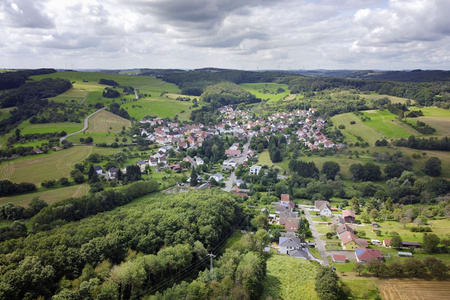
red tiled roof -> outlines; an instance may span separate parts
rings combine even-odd
[[[333,255],[333,260],[336,261],[346,261],[347,259],[345,255],[335,255],[337,254]]]
[[[298,230],[298,222],[286,222],[285,227],[285,229],[286,231],[295,232]]]
[[[355,241],[357,238],[357,236],[352,232],[347,232],[341,236],[342,242],[344,245],[351,241]]]
[[[359,261],[360,260],[369,261],[375,259],[383,258],[383,257],[380,250],[372,249],[361,249],[364,250],[361,254],[358,255],[358,251],[354,251],[357,253]]]
[[[281,202],[286,202],[290,201],[290,195],[288,194],[281,194]]]
[[[383,242],[384,245],[386,246],[390,246],[391,239],[384,239]]]

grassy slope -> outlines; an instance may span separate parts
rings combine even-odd
[[[387,97],[389,100],[390,98],[391,103],[400,103],[405,104],[408,99],[406,98],[397,97],[388,95],[369,94],[359,94],[360,98],[363,98],[371,100],[376,100]],[[411,100],[411,103],[415,103],[415,100],[410,99],[408,100]]]
[[[290,93],[288,89],[288,85],[284,84],[272,83],[246,83],[238,85],[242,88],[248,91],[254,95],[258,98],[265,100],[267,99],[271,102],[277,102],[286,96],[290,96]],[[286,91],[279,94],[275,94],[276,90],[281,87]],[[263,93],[264,89],[274,93]]]
[[[3,162],[0,166],[0,179],[2,180],[7,179],[13,182],[30,182],[40,185],[41,182],[48,180],[55,180],[64,177],[69,177],[73,165],[84,160],[91,153],[93,146],[76,146],[69,149],[63,150],[50,154],[42,154],[23,158],[8,162]]]
[[[315,290],[315,278],[318,267],[309,261],[304,260],[287,256],[288,255],[272,255],[267,261],[267,273],[264,282],[264,291],[261,299],[266,299],[270,297],[273,299],[282,299],[286,300],[293,299],[319,299]]]
[[[396,116],[386,110],[382,111],[376,110],[371,110],[367,111],[364,111],[364,115],[369,117],[372,119],[363,123],[365,125],[374,129],[381,134],[387,138],[398,138],[407,137],[411,135],[418,135],[418,132],[407,126],[396,121],[395,118]]]
[[[89,184],[82,184],[80,185],[76,185],[43,191],[38,191],[38,192],[19,195],[15,196],[5,197],[0,198],[0,204],[11,202],[17,205],[25,206],[29,204],[34,197],[39,197],[47,202],[48,204],[59,201],[69,198],[82,196],[87,194],[89,190]]]
[[[424,117],[412,118],[407,118],[408,122],[416,123],[417,119],[436,129],[437,131],[434,135],[443,136],[450,136],[450,111],[442,109],[435,107],[424,107],[419,109],[424,113]],[[418,109],[412,109],[415,110],[420,110]]]
[[[89,136],[93,137],[95,143],[103,143],[101,142],[111,143],[115,141],[115,138],[119,136],[118,134],[122,129],[123,125],[128,129],[131,125],[130,121],[113,114],[107,111],[102,111],[89,119],[89,127],[85,132],[79,133],[68,138],[68,140],[74,142],[78,142],[81,137],[85,138]],[[121,143],[121,138],[119,138],[119,139]]]

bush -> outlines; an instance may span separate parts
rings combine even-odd
[[[409,228],[411,232],[432,232],[432,231],[431,227],[420,227],[414,226],[416,227],[411,227]]]
[[[352,125],[356,124],[356,122],[354,121],[350,121],[351,126]]]

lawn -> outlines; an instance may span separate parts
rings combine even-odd
[[[350,290],[352,295],[353,296],[348,299],[359,299],[363,300],[378,299],[375,297],[380,296],[380,293],[377,286],[377,284],[372,280],[343,280],[343,283],[347,285],[347,286]]]
[[[119,138],[120,143],[123,137],[118,136],[123,127],[128,128],[131,126],[131,122],[125,119],[110,112],[106,111],[102,111],[92,116],[89,120],[89,126],[87,130],[83,132],[79,133],[68,138],[68,140],[76,143],[80,143],[80,138],[86,138],[90,136],[94,139],[94,143],[111,143],[115,141],[115,138]],[[127,140],[130,140],[129,136]]]
[[[264,281],[264,291],[261,299],[266,299],[270,297],[272,299],[282,299],[286,300],[293,299],[319,299],[315,290],[315,277],[319,266],[309,261],[283,255],[273,254],[267,261],[267,272]]]
[[[23,182],[29,182],[37,184],[39,186],[41,182],[48,180],[56,180],[62,177],[70,177],[70,172],[74,164],[82,161],[89,156],[92,150],[93,146],[74,146],[74,147],[49,154],[42,154],[18,159],[0,164],[0,180],[9,180],[16,183]]]
[[[82,184],[80,185],[75,185],[48,190],[14,196],[0,198],[0,204],[11,202],[17,205],[26,206],[29,204],[34,197],[39,197],[49,204],[66,199],[73,197],[79,197],[87,194],[89,190],[89,184]]]
[[[288,88],[288,85],[284,84],[272,83],[245,83],[238,85],[242,88],[248,91],[254,95],[258,98],[272,102],[277,102],[285,97],[291,96],[290,92]],[[276,93],[280,87],[286,91],[281,93]]]

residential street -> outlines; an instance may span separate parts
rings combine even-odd
[[[234,170],[230,175],[228,180],[225,183],[225,188],[223,188],[224,191],[231,192],[231,191],[233,187],[233,182],[237,181],[236,180],[236,176]],[[247,143],[243,146],[242,155],[238,160],[238,163],[236,167],[244,162],[246,154],[248,150],[251,139],[251,137],[250,137]]]
[[[320,238],[310,214],[309,210],[307,210],[307,206],[301,206],[301,207],[305,213],[305,216],[308,221],[309,222],[311,231],[316,244],[316,247],[319,251],[321,255],[323,261],[323,265],[328,266],[329,266],[329,263],[327,258],[326,251],[324,244],[324,243]]]

